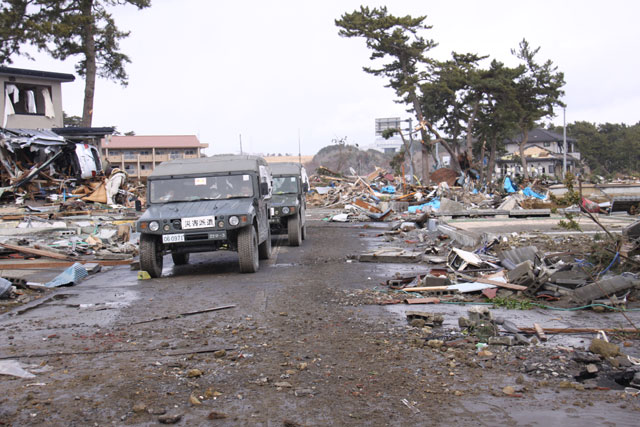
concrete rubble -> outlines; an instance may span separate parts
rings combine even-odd
[[[3,278],[12,283],[11,287],[2,286],[0,290],[0,312],[7,311],[17,304],[23,304],[40,297],[47,286],[69,285],[79,282],[86,274],[78,274],[85,269],[82,265],[93,264],[98,269],[104,265],[129,264],[138,253],[137,241],[131,229],[145,201],[145,186],[128,181],[125,171],[108,167],[103,169],[97,149],[90,144],[68,139],[50,130],[18,129],[0,129],[0,266]],[[78,265],[66,279],[62,273],[75,264]],[[94,267],[87,274],[96,272]]]
[[[507,178],[501,191],[489,192],[480,191],[467,183],[457,185],[455,174],[439,172],[448,179],[427,187],[411,186],[381,170],[367,176],[330,176],[325,173],[311,178],[319,190],[310,197],[315,207],[342,209],[342,213],[325,217],[325,221],[382,222],[389,223],[377,233],[378,248],[351,256],[352,260],[400,265],[411,264],[419,273],[398,273],[370,293],[373,301],[386,306],[396,306],[406,316],[407,325],[416,337],[415,345],[446,354],[455,349],[466,348],[480,360],[499,360],[509,353],[522,356],[534,352],[547,355],[564,353],[552,363],[520,364],[523,374],[562,379],[565,386],[571,388],[630,387],[631,393],[640,393],[640,361],[637,354],[623,352],[628,339],[637,338],[638,325],[623,317],[626,311],[640,311],[640,221],[635,222],[614,235],[597,219],[624,209],[611,209],[611,204],[594,202],[583,197],[580,205],[572,204],[568,197],[557,198],[539,185],[517,190]],[[456,227],[451,220],[466,218],[484,218],[512,220],[550,216],[552,212],[569,217],[583,213],[586,220],[597,225],[602,240],[595,243],[590,236],[576,244],[572,236],[551,238],[535,234],[475,232]],[[507,318],[493,316],[494,309],[525,310],[535,309],[542,313],[586,310],[596,313],[620,313],[620,327],[610,328],[588,324],[581,328],[556,328],[545,326],[543,321],[522,325],[517,314]],[[567,347],[550,338],[573,333],[590,335],[588,349]],[[466,307],[467,315],[452,314],[449,308],[456,305]],[[620,344],[609,343],[604,329]],[[429,304],[429,312],[415,309]],[[371,216],[372,212],[385,214],[380,217]],[[392,186],[395,192],[382,191]],[[599,331],[604,337],[595,338]],[[518,395],[516,387],[511,394]]]

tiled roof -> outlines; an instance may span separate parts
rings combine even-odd
[[[557,133],[552,131],[540,128],[530,130],[528,137],[528,143],[545,142],[559,142],[563,141],[563,135]],[[506,142],[513,143],[519,143],[522,139],[522,134],[518,132],[515,136]],[[567,142],[575,142],[575,139],[567,136]]]
[[[102,140],[102,147],[112,149],[124,149],[147,148],[205,148],[209,145],[201,143],[195,135],[157,135],[137,136],[111,136],[110,138]]]

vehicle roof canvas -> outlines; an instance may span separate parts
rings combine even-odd
[[[272,175],[300,175],[302,167],[299,163],[275,163],[270,165],[272,173]]]
[[[210,174],[213,173],[221,173],[251,171],[259,172],[259,165],[267,166],[266,162],[262,157],[249,155],[215,155],[215,156],[192,159],[180,159],[162,163],[153,171],[149,177],[151,179],[159,177]]]

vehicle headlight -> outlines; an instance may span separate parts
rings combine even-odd
[[[235,226],[239,224],[239,220],[237,216],[231,216],[228,221],[231,226]]]
[[[159,229],[159,223],[157,221],[153,221],[149,223],[149,228],[150,230],[155,232],[156,231]]]
[[[282,213],[284,214],[288,214],[290,211],[289,207],[283,207],[282,209]]]

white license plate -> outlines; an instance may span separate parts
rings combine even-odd
[[[184,242],[185,240],[185,235],[183,234],[167,234],[162,236],[163,243],[173,243]]]
[[[183,230],[191,229],[206,228],[215,228],[215,216],[203,216],[199,217],[181,218],[181,225]]]

